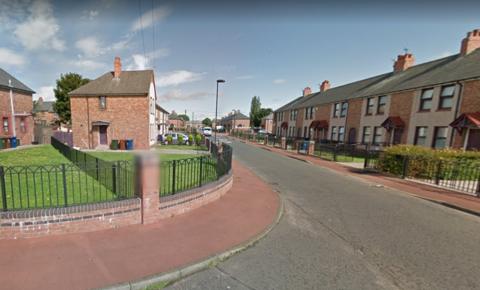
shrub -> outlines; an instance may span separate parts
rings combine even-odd
[[[194,138],[192,134],[189,134],[188,139],[189,145],[193,145],[194,143]]]
[[[199,134],[198,133],[195,137],[195,142],[198,147],[200,145],[202,140],[202,136]]]
[[[173,144],[173,137],[170,135],[168,135],[166,139],[167,140],[167,144]]]
[[[184,136],[182,135],[178,135],[178,144],[183,145],[184,143]]]

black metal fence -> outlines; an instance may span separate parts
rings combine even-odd
[[[380,152],[377,156],[369,156],[365,163],[365,169],[371,169],[401,177],[402,178],[437,186],[448,189],[451,189],[478,196],[480,196],[480,161],[468,159],[441,159],[419,156],[396,155]]]
[[[226,144],[219,145],[210,142],[211,155],[178,160],[174,160],[161,163],[160,177],[161,181],[160,186],[160,196],[167,196],[198,187],[219,179],[226,174],[230,173],[232,164],[232,149],[230,145]]]

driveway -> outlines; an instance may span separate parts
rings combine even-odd
[[[471,289],[480,288],[480,225],[479,218],[393,190],[380,187],[316,166],[235,141],[233,142],[235,158],[252,169],[278,191],[284,200],[285,212],[280,222],[269,235],[254,246],[217,265],[175,283],[166,289]]]

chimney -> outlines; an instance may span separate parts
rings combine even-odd
[[[303,95],[304,97],[311,94],[312,92],[310,87],[307,87],[303,89]]]
[[[413,55],[409,53],[405,53],[404,55],[398,55],[397,59],[394,64],[393,69],[394,67],[394,72],[399,72],[404,71],[413,65],[414,65],[415,59]]]
[[[480,29],[475,29],[474,31],[468,32],[466,37],[462,40],[460,53],[463,57],[464,56],[475,50],[480,47]]]
[[[114,64],[114,78],[119,78],[119,77],[121,73],[122,68],[121,67],[121,62],[120,57],[116,56],[118,57],[115,57]]]
[[[330,89],[330,82],[327,80],[325,80],[321,83],[320,88],[320,92],[323,92],[329,89]]]

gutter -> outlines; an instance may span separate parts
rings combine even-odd
[[[455,82],[458,84],[460,88],[457,99],[456,106],[455,105],[454,121],[458,116],[458,114],[460,107],[461,100],[463,99],[464,85],[459,81]],[[455,131],[454,128],[451,132],[450,137],[449,147],[452,147],[454,139],[454,135]]]

